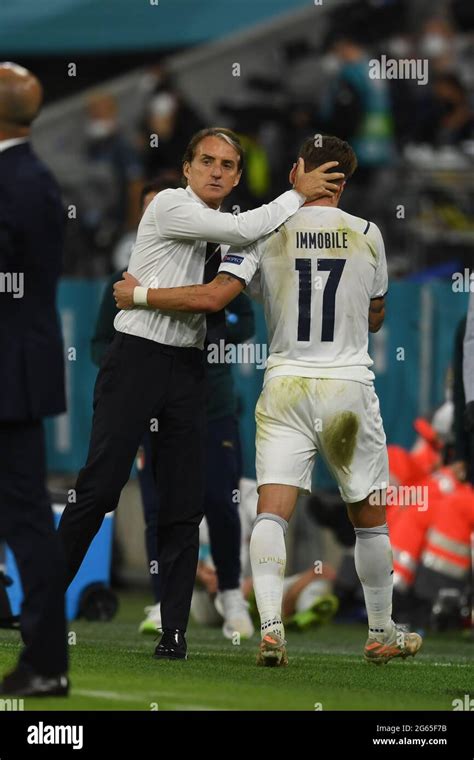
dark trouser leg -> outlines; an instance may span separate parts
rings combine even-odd
[[[158,525],[158,550],[161,585],[161,611],[163,628],[186,630],[195,578],[199,547],[199,525],[203,516],[205,407],[204,398],[204,358],[202,352],[192,351],[189,355],[175,356],[172,381],[167,402],[159,421],[159,433],[154,440],[154,458],[156,470],[159,502]]]
[[[62,516],[59,531],[67,562],[67,586],[75,576],[93,539],[100,527],[106,513],[116,508],[122,488],[126,484],[144,430],[149,429],[149,421],[154,409],[163,402],[171,368],[171,357],[161,355],[151,341],[122,334],[117,334],[97,378],[94,394],[94,411],[90,444],[86,465],[79,474],[76,486],[76,501],[68,504]]]
[[[138,476],[141,494],[145,524],[145,539],[150,576],[155,604],[159,603],[161,599],[160,580],[160,575],[157,571],[158,565],[157,535],[158,531],[158,506],[157,487],[155,481],[152,457],[151,436],[157,436],[157,432],[147,432],[143,438],[141,444],[143,448],[143,468],[138,470]]]
[[[20,662],[28,665],[42,675],[51,676],[67,672],[68,662],[64,600],[64,560],[54,525],[52,511],[45,485],[46,471],[43,427],[41,421],[35,422],[0,423],[0,539],[5,539],[12,550],[18,566],[24,594],[21,615],[21,633],[26,646],[20,656]]]
[[[209,529],[211,552],[217,573],[220,591],[238,588],[240,583],[240,559],[241,529],[237,498],[239,477],[240,445],[236,420],[231,416],[208,422],[207,429],[206,464],[206,479],[204,503],[204,510]]]

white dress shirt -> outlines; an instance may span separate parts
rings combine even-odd
[[[274,230],[296,212],[304,202],[303,196],[293,190],[287,191],[269,204],[237,215],[219,212],[208,207],[188,186],[186,189],[168,189],[159,193],[145,211],[139,225],[136,242],[130,260],[128,271],[138,279],[141,285],[148,288],[185,286],[203,282],[206,247],[207,242],[238,245],[247,245]],[[205,315],[185,312],[166,312],[141,308],[119,311],[114,323],[116,331],[143,337],[166,345],[203,348],[206,331]]]

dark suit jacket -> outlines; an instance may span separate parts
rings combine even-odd
[[[64,369],[63,342],[56,305],[56,289],[61,270],[65,215],[56,181],[32,150],[29,143],[23,143],[0,152],[0,421],[36,419],[65,412]],[[13,292],[5,292],[9,287],[9,279],[15,273],[23,277],[23,297],[15,298]],[[21,279],[17,278],[16,285],[21,285]]]

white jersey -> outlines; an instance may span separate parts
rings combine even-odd
[[[221,213],[208,207],[188,186],[186,189],[168,189],[158,193],[145,211],[139,225],[136,242],[129,263],[128,271],[138,279],[141,285],[148,288],[185,286],[203,282],[206,248],[206,243],[245,245],[265,235],[276,228],[299,209],[303,201],[301,196],[294,190],[287,191],[269,204],[240,214]],[[117,331],[130,334],[174,346],[203,348],[206,331],[206,319],[204,314],[136,308],[119,312],[113,323]]]
[[[368,314],[371,299],[385,295],[388,284],[386,260],[382,236],[376,225],[336,208],[324,206],[305,206],[277,230],[246,248],[231,248],[224,258],[220,269],[241,279],[248,285],[255,276],[259,276],[270,346],[265,379],[283,375],[350,380],[371,384],[375,376],[370,369],[373,363],[368,352]]]

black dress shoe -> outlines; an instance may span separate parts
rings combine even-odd
[[[69,681],[66,675],[62,674],[57,676],[42,676],[29,669],[23,667],[19,667],[4,677],[3,681],[0,685],[0,693],[13,696],[67,696],[69,689]]]
[[[184,634],[184,632],[178,629],[174,630],[168,629],[164,629],[161,639],[155,650],[154,657],[160,659],[187,659],[187,646]]]

